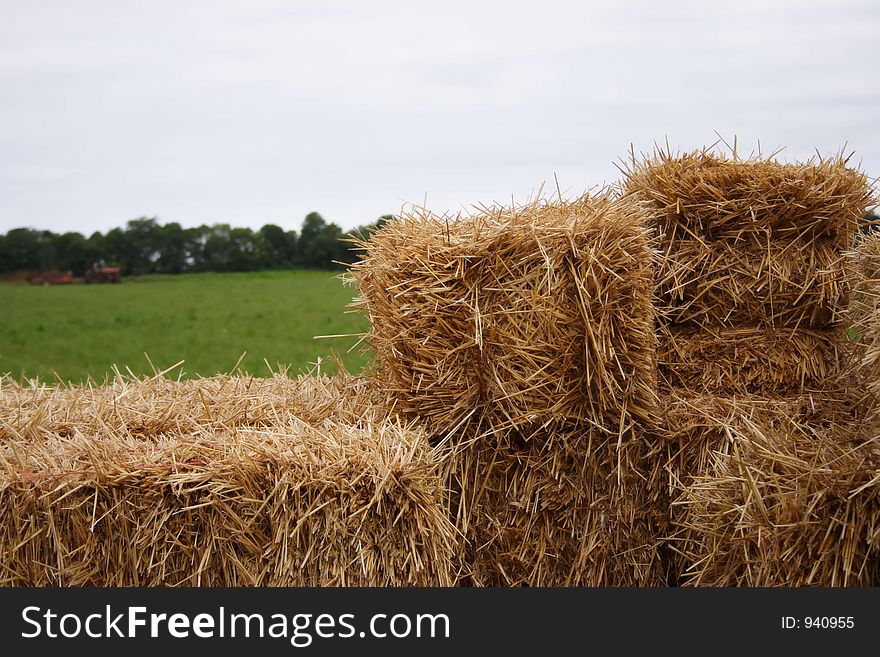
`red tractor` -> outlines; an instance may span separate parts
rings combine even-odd
[[[84,280],[85,284],[97,284],[108,283],[117,284],[121,282],[120,268],[115,267],[100,266],[95,262],[90,269],[85,273]]]

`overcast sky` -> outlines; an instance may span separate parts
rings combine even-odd
[[[0,0],[0,232],[19,226],[92,233],[144,215],[189,226],[220,221],[255,228],[269,222],[296,229],[312,209],[347,228],[399,210],[403,202],[423,202],[440,211],[482,202],[524,200],[545,181],[573,194],[617,178],[614,163],[631,149],[650,150],[655,140],[688,149],[738,134],[741,150],[785,146],[788,160],[837,151],[847,142],[871,176],[880,176],[880,4],[876,0],[692,1],[635,2],[351,1],[192,0],[167,2]]]

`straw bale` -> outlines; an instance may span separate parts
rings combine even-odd
[[[834,242],[826,239],[809,242],[805,240],[767,242],[763,247],[723,240],[710,242],[699,239],[661,236],[656,278],[658,315],[664,322],[733,327],[744,324],[767,326],[824,327],[834,322],[846,309],[849,299],[849,291],[846,261]]]
[[[744,427],[756,424],[773,427],[775,431],[790,425],[823,428],[852,423],[858,411],[853,405],[849,391],[841,388],[830,388],[824,390],[785,395],[774,395],[694,393],[686,390],[671,389],[661,392],[661,418],[652,431],[655,440],[662,446],[663,454],[659,458],[654,454],[652,479],[659,474],[665,480],[663,484],[673,497],[684,489],[688,477],[705,472],[714,454],[727,451],[735,433],[742,433]]]
[[[718,328],[683,326],[660,326],[658,356],[660,376],[668,385],[698,392],[728,393],[765,392],[781,393],[821,388],[826,380],[842,370],[846,356],[842,345],[845,339],[837,329],[805,330],[786,328],[764,328],[757,326],[744,326],[737,328]]]
[[[695,526],[687,500],[694,482],[709,475],[718,459],[729,458],[737,444],[744,445],[757,433],[768,436],[784,436],[794,432],[804,436],[816,431],[825,435],[842,427],[856,426],[858,412],[847,389],[830,389],[798,395],[778,396],[692,394],[687,391],[671,390],[661,394],[662,422],[658,423],[654,438],[659,449],[650,457],[652,469],[649,478],[654,497],[669,500],[668,517],[670,522],[665,534],[666,558],[670,564],[671,583],[689,582],[699,565],[706,542],[705,527]]]
[[[665,583],[665,567],[658,551],[658,526],[667,511],[651,500],[641,468],[647,444],[634,430],[622,436],[584,426],[567,424],[473,437],[448,464],[453,501],[450,505],[466,541],[463,570],[467,584],[485,586],[657,586]]]
[[[861,385],[866,394],[865,403],[873,407],[880,407],[880,233],[875,232],[860,237],[854,250],[848,256],[853,288],[852,300],[848,310],[848,344],[853,359],[843,375],[855,385]]]
[[[377,377],[397,400],[401,411],[419,416],[437,434],[446,432],[467,418],[478,417],[495,428],[516,427],[553,420],[588,418],[599,423],[617,424],[622,416],[650,417],[656,402],[655,336],[653,331],[651,246],[639,204],[632,200],[614,203],[606,196],[556,203],[543,202],[513,209],[489,208],[466,217],[445,217],[419,210],[388,223],[363,246],[365,253],[352,270],[361,294],[352,307],[367,313],[373,326],[368,338],[378,365]]]
[[[858,236],[853,250],[849,255],[853,262],[860,281],[870,286],[880,284],[880,229],[875,227],[869,232]]]
[[[880,450],[875,431],[867,441],[852,425],[836,424],[820,429],[792,421],[777,427],[760,422],[742,423],[732,434],[728,450],[715,453],[706,471],[693,477],[680,499],[688,540],[680,544],[689,566],[684,573],[684,584],[698,586],[838,586],[877,585],[880,572]]]
[[[442,452],[431,447],[422,431],[389,418],[368,399],[357,399],[357,379],[300,382],[292,389],[279,380],[261,383],[235,377],[184,383],[153,381],[115,385],[112,394],[147,404],[151,387],[157,391],[157,411],[173,397],[174,429],[148,435],[128,421],[138,413],[95,426],[84,412],[78,424],[71,421],[85,406],[76,400],[93,395],[95,408],[104,409],[108,401],[98,393],[60,388],[57,400],[49,389],[19,389],[20,409],[31,410],[34,430],[26,434],[12,412],[14,392],[4,385],[0,466],[0,585],[275,586],[451,585],[457,536],[443,505],[444,495],[438,474]],[[262,414],[258,425],[243,421],[232,409],[243,409],[255,386],[281,391],[274,412]],[[182,399],[199,400],[192,387],[224,398],[212,420],[196,402],[187,421]],[[297,402],[323,400],[322,419],[297,417]],[[358,420],[345,419],[354,404],[362,406]],[[75,405],[76,412],[64,413],[65,404]]]
[[[143,379],[118,377],[104,385],[48,385],[37,382],[20,383],[9,377],[0,377],[0,442],[10,439],[34,439],[56,435],[69,435],[76,430],[85,435],[113,434],[123,432],[145,438],[186,433],[204,429],[226,430],[239,428],[272,426],[290,414],[310,423],[316,423],[331,417],[340,420],[356,420],[370,407],[380,407],[378,392],[364,379],[344,373],[334,376],[305,376],[290,379],[284,372],[268,378],[259,378],[248,375],[221,375],[200,379],[177,381],[160,377]]]
[[[803,163],[783,163],[759,156],[745,158],[714,151],[710,148],[681,154],[662,149],[625,163],[625,190],[648,199],[652,203],[658,226],[664,234],[682,238],[747,241],[760,248],[769,241],[830,240],[840,252],[850,247],[859,221],[875,200],[872,183],[864,173],[850,167],[850,157],[815,158]]]

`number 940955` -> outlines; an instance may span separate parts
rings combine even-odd
[[[782,617],[782,627],[785,629],[850,629],[854,628],[854,617],[850,616],[806,616],[799,618],[788,616]]]

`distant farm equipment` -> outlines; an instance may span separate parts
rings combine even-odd
[[[95,264],[85,273],[84,280],[85,284],[95,284],[110,283],[115,284],[120,283],[121,279],[120,268],[116,267],[112,267],[100,266]]]
[[[29,283],[36,285],[68,285],[73,283],[73,274],[70,272],[50,271],[31,274],[28,278]]]

